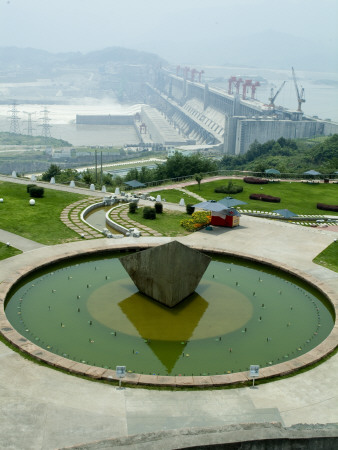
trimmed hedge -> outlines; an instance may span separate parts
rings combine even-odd
[[[269,195],[263,194],[251,194],[249,197],[250,199],[255,200],[259,200],[267,202],[273,202],[278,203],[282,200],[278,197],[274,197]]]
[[[162,214],[163,212],[163,204],[160,202],[156,202],[155,205],[154,204],[156,214]]]
[[[44,188],[42,187],[36,186],[32,186],[29,190],[30,197],[35,198],[42,198],[44,195]]]
[[[186,207],[186,212],[188,215],[192,215],[194,213],[195,207],[191,204],[187,204]]]
[[[153,208],[149,206],[145,207],[144,206],[143,213],[143,218],[146,219],[152,220],[156,219],[156,213],[155,208]]]
[[[34,187],[38,186],[35,184],[29,184],[26,186],[26,190],[28,194],[29,193],[31,188]]]
[[[245,183],[252,184],[267,184],[270,182],[266,179],[264,179],[253,177],[244,177],[243,180]]]
[[[317,203],[317,209],[329,211],[333,211],[338,212],[338,205],[330,205],[319,203]]]
[[[129,205],[129,213],[136,213],[137,207],[137,203],[135,202],[130,202]]]

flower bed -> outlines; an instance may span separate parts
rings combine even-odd
[[[317,203],[317,209],[323,210],[332,211],[338,212],[338,205],[330,205],[319,203]]]
[[[261,201],[278,203],[282,200],[278,197],[276,197],[264,194],[251,194],[249,198],[253,200],[261,200]]]
[[[269,180],[260,178],[252,177],[244,177],[243,180],[245,183],[252,184],[268,184],[269,182]]]
[[[192,214],[190,219],[185,219],[180,222],[181,226],[187,230],[188,231],[196,231],[206,226],[210,223],[211,219],[211,217],[208,213],[207,211],[197,211]]]

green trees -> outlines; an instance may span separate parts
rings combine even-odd
[[[88,169],[83,172],[82,173],[82,179],[86,184],[90,184],[94,183],[95,179],[94,173]]]
[[[200,185],[203,178],[202,174],[200,172],[199,174],[195,174],[194,179],[195,177],[196,182],[198,183],[199,189],[200,191]]]
[[[80,179],[80,174],[77,170],[69,168],[67,169],[61,170],[60,173],[55,176],[56,182],[61,183],[68,183],[73,180],[76,181]]]
[[[55,177],[61,173],[61,170],[59,166],[55,164],[51,164],[47,171],[43,173],[41,177],[43,181],[51,181],[49,180],[53,177]]]
[[[315,144],[310,140],[297,140],[287,139],[282,137],[275,141],[271,140],[264,143],[260,143],[256,141],[251,145],[249,150],[245,155],[233,156],[225,155],[220,162],[220,167],[229,170],[235,169],[242,170],[251,170],[257,172],[264,172],[265,169],[274,168],[278,170],[282,173],[301,173],[309,169],[315,169],[322,173],[331,173],[338,169],[338,133],[331,137],[327,138],[320,142]]]
[[[177,151],[174,156],[167,158],[166,162],[162,164],[157,164],[156,169],[150,169],[146,167],[142,167],[140,172],[136,168],[130,169],[125,179],[128,181],[135,179],[143,183],[159,180],[189,176],[193,176],[193,174],[199,174],[216,171],[218,167],[217,163],[197,154],[190,156],[185,156]]]

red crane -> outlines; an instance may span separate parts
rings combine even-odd
[[[252,80],[245,80],[243,84],[243,92],[242,97],[245,101],[246,98],[246,95],[247,87],[252,86]]]
[[[189,72],[190,72],[190,68],[189,67],[185,67],[184,70],[184,77],[186,80]]]
[[[195,80],[195,75],[199,72],[194,68],[192,69],[191,70],[191,81],[194,82]]]
[[[239,77],[234,83],[234,84],[236,88],[236,93],[239,94],[239,92],[240,86],[243,81],[243,79]]]
[[[251,85],[251,98],[254,99],[255,99],[255,95],[257,87],[260,86],[260,82],[258,81],[257,81]]]
[[[198,72],[199,76],[199,81],[201,84],[201,80],[202,74],[206,73],[203,71],[205,70],[200,70],[202,71]]]
[[[234,93],[232,91],[232,84],[236,82],[236,78],[235,76],[231,76],[228,80],[228,94],[232,95],[230,94]]]

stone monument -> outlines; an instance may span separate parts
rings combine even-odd
[[[167,306],[173,307],[194,292],[211,260],[210,257],[196,250],[186,246],[176,241],[172,242],[125,256],[121,257],[120,261],[139,290],[141,292]]]

